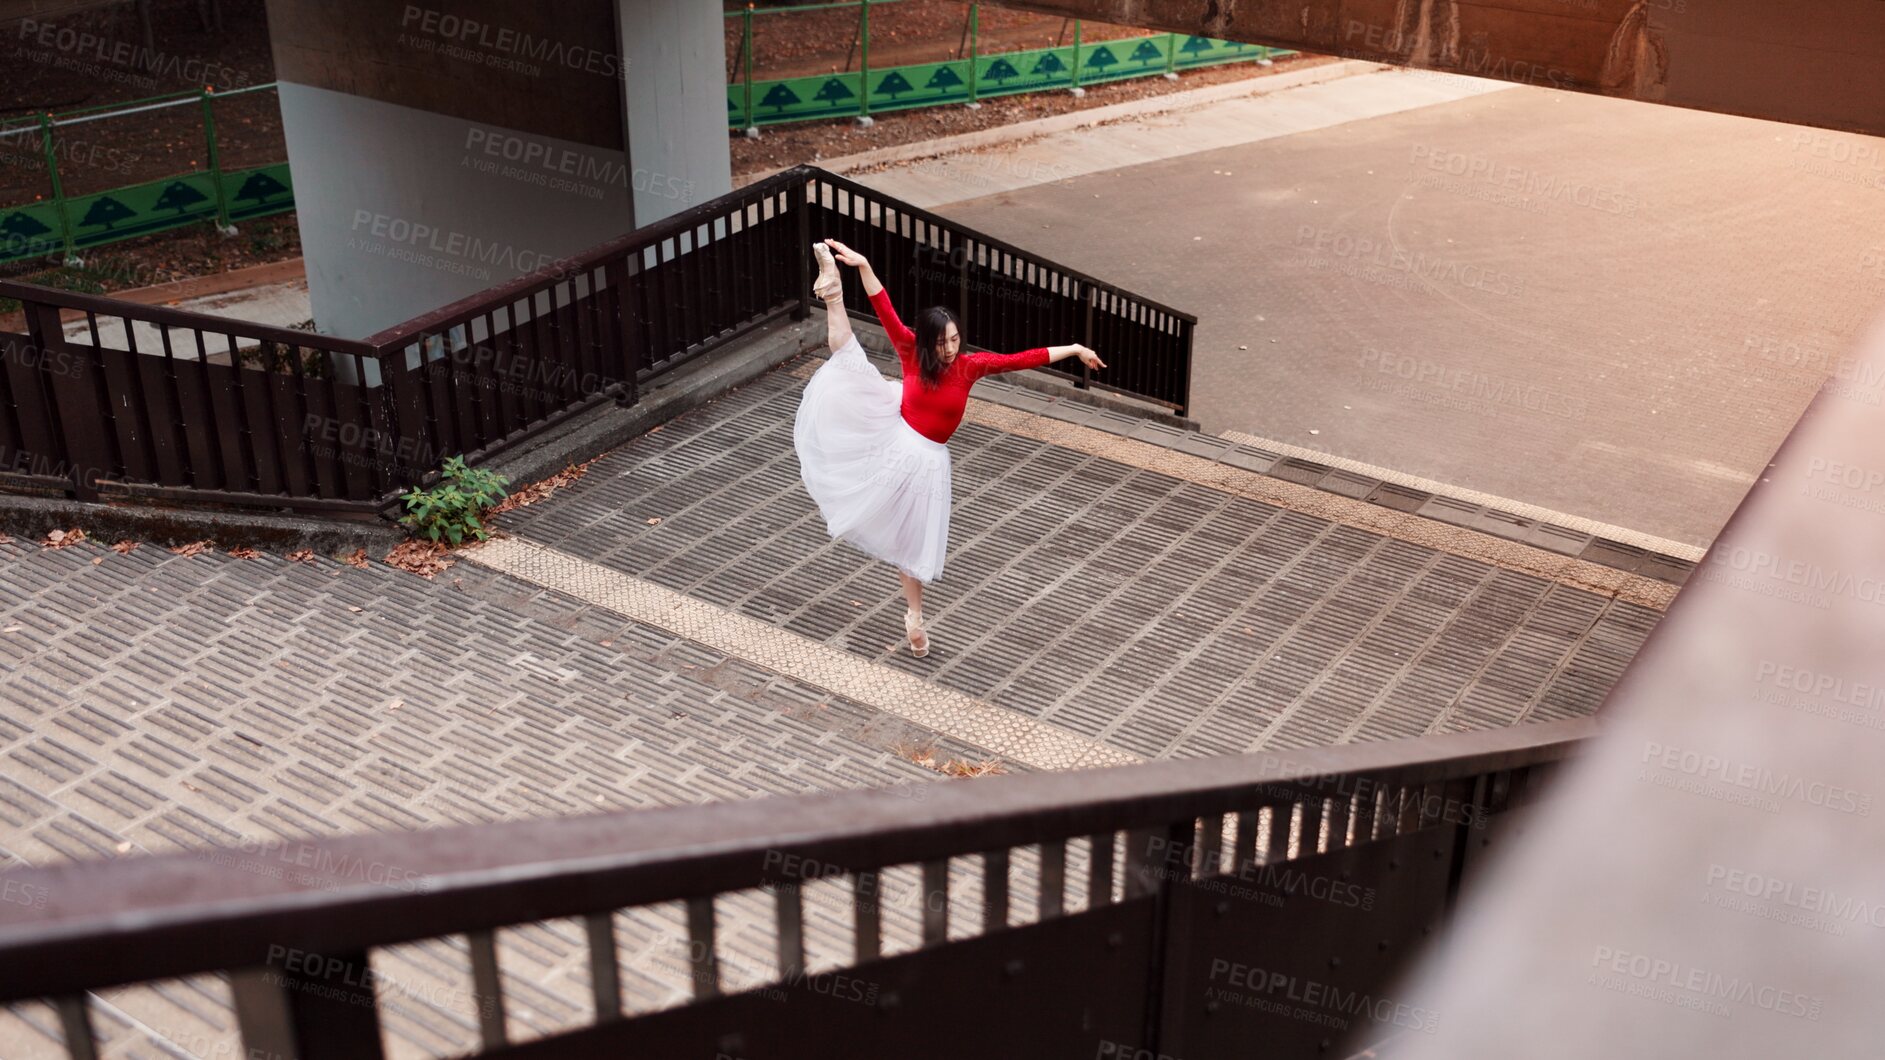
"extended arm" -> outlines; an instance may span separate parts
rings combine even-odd
[[[915,335],[899,318],[884,288],[867,259],[836,240],[827,238],[826,244],[831,247],[838,262],[857,268],[863,288],[900,359],[913,359],[915,355]]]

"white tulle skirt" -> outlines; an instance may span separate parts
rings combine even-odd
[[[941,576],[947,545],[952,483],[948,447],[919,434],[900,417],[901,382],[887,379],[873,366],[854,336],[807,381],[796,416],[795,441],[803,482],[822,512],[829,533],[927,583]]]

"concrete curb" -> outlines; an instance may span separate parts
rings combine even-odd
[[[363,547],[370,558],[377,560],[406,537],[403,531],[391,525],[284,514],[88,502],[69,499],[0,494],[0,530],[20,538],[41,539],[51,530],[81,528],[87,536],[108,544],[127,538],[168,547],[208,539],[219,548],[246,547],[284,552],[304,548],[339,559]]]
[[[954,154],[1116,120],[1188,109],[1230,99],[1264,94],[1392,68],[1377,62],[1346,60],[1271,75],[1094,108],[952,136],[887,147],[829,159],[816,160],[813,164],[837,174],[868,166]],[[784,166],[737,177],[732,181],[735,189],[793,167]]]

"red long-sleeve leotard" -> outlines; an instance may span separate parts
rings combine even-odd
[[[887,290],[880,289],[870,300],[901,361],[903,392],[900,412],[907,423],[925,437],[938,442],[947,442],[959,425],[965,413],[968,396],[975,381],[986,375],[1040,367],[1050,363],[1049,350],[1043,346],[1008,355],[984,352],[962,352],[946,367],[936,388],[926,387],[922,382],[914,333],[901,322],[891,303]]]

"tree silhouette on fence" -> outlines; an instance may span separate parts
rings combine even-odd
[[[186,208],[196,204],[208,201],[208,196],[182,181],[176,181],[166,187],[157,201],[153,204],[152,209],[174,209],[180,217]]]
[[[80,227],[103,226],[108,232],[116,222],[136,216],[136,213],[124,204],[109,196],[103,196],[93,202],[85,215],[79,222]]]
[[[286,193],[289,189],[267,173],[259,171],[250,175],[235,195],[236,201],[253,200],[259,205],[277,195]]]
[[[879,81],[876,91],[889,95],[894,101],[899,93],[912,90],[914,86],[898,71],[893,71]]]
[[[945,91],[966,84],[956,72],[952,66],[940,66],[931,76],[924,87],[929,89]]]

